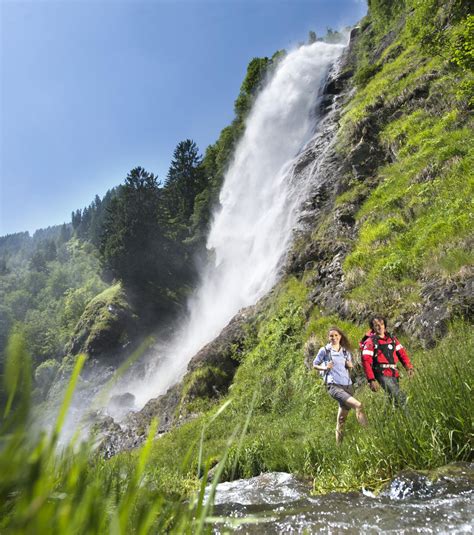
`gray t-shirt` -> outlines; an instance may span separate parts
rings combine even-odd
[[[325,346],[321,348],[313,362],[314,365],[319,365],[332,361],[334,365],[332,369],[325,372],[325,382],[329,384],[333,383],[347,386],[352,384],[349,372],[345,365],[347,361],[351,362],[352,358],[351,353],[341,348],[339,351],[335,351],[330,345]],[[330,359],[329,357],[328,353],[330,353]]]

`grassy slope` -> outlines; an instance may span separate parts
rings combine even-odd
[[[198,471],[197,460],[202,429],[205,425],[204,457],[215,463],[228,448],[228,458],[224,472],[225,477],[250,477],[264,471],[283,470],[314,478],[315,488],[319,491],[358,489],[363,485],[375,488],[403,468],[433,468],[451,461],[468,458],[471,427],[471,386],[474,378],[470,361],[474,352],[474,337],[464,323],[455,324],[451,333],[433,352],[415,351],[412,355],[418,373],[413,381],[402,380],[402,385],[409,395],[409,414],[394,412],[384,404],[385,400],[382,392],[374,395],[365,387],[357,395],[366,406],[371,424],[369,430],[359,429],[352,414],[347,424],[347,437],[342,449],[335,448],[334,432],[336,405],[327,395],[321,382],[314,372],[309,372],[303,364],[302,347],[309,332],[325,333],[328,327],[336,321],[355,339],[363,333],[363,327],[314,313],[308,322],[305,317],[306,286],[292,278],[282,287],[266,318],[262,321],[253,348],[248,351],[237,373],[229,397],[231,404],[214,420],[214,414],[225,400],[195,420],[165,436],[155,443],[152,455],[156,483],[171,486],[178,491],[191,487]],[[233,431],[242,432],[250,415],[250,420],[244,436],[229,446],[227,442]],[[463,351],[460,355],[456,348],[459,340],[463,341]],[[123,462],[123,457],[114,462]]]
[[[394,162],[380,169],[370,191],[363,191],[368,185],[356,184],[336,200],[340,206],[364,193],[367,197],[357,216],[360,227],[359,240],[345,263],[345,271],[353,287],[351,298],[359,302],[370,299],[372,287],[383,285],[387,290],[387,307],[392,303],[408,312],[412,312],[419,302],[420,280],[436,277],[442,279],[456,276],[463,267],[473,263],[472,242],[474,183],[472,172],[474,155],[473,122],[465,103],[465,95],[458,95],[458,87],[470,76],[468,72],[452,68],[440,55],[429,59],[421,53],[416,43],[411,44],[406,32],[386,51],[385,56],[390,56],[390,49],[403,48],[401,54],[393,60],[387,62],[350,103],[343,119],[342,138],[347,135],[364,116],[365,111],[379,99],[389,103],[395,101],[404,92],[429,81],[428,95],[415,107],[404,111],[386,124],[380,134],[380,141],[396,155]]]
[[[329,325],[335,322],[347,331],[353,341],[359,339],[365,327],[313,312],[308,321],[305,280],[290,279],[283,283],[261,323],[257,339],[251,339],[231,389],[228,408],[206,428],[204,450],[211,463],[220,458],[233,429],[245,429],[248,414],[252,414],[244,437],[231,445],[224,473],[228,477],[248,477],[266,470],[286,470],[313,477],[316,490],[355,489],[363,485],[375,487],[402,468],[432,468],[454,460],[469,458],[470,426],[473,338],[465,322],[454,323],[447,338],[433,351],[424,351],[412,340],[405,340],[418,370],[416,380],[401,383],[410,396],[410,414],[396,413],[386,417],[382,394],[372,395],[365,387],[357,395],[366,405],[371,424],[368,431],[358,429],[353,416],[349,418],[346,441],[341,450],[334,447],[333,432],[336,408],[314,375],[303,366],[302,347],[310,331],[323,337]],[[346,280],[350,281],[349,298],[355,303],[370,303],[373,286],[384,286],[386,298],[381,305],[403,317],[421,305],[420,286],[423,280],[457,278],[472,264],[472,248],[469,244],[472,215],[473,182],[471,174],[473,153],[472,119],[468,112],[468,94],[461,88],[469,86],[473,74],[463,65],[455,65],[448,45],[465,27],[467,18],[448,27],[444,41],[451,59],[420,46],[416,26],[426,14],[415,12],[396,40],[385,50],[344,112],[339,135],[340,150],[351,150],[351,134],[376,102],[390,103],[423,84],[427,88],[426,97],[401,109],[382,128],[378,140],[394,154],[394,162],[379,168],[377,176],[362,184],[355,179],[336,201],[339,205],[363,198],[357,217],[360,235],[344,265]],[[177,450],[181,460],[192,444],[196,455],[202,428],[217,409],[211,407],[201,417],[156,442],[153,454],[156,473],[179,488],[185,480],[188,487],[197,473],[196,463],[182,465],[175,462]],[[379,26],[370,36],[376,42],[360,41],[359,70],[363,70],[369,51],[389,28]],[[324,237],[324,222],[314,235]],[[460,354],[455,347],[462,341],[463,350]]]

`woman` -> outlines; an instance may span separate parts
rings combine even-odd
[[[339,445],[343,439],[344,426],[348,413],[351,408],[355,409],[356,413],[356,417],[360,425],[367,426],[367,419],[363,410],[362,405],[357,399],[353,397],[353,387],[349,372],[353,367],[350,344],[345,334],[338,327],[330,327],[328,334],[329,342],[326,346],[321,348],[313,362],[313,367],[323,375],[324,379],[329,395],[335,399],[339,404],[336,427],[336,441]]]

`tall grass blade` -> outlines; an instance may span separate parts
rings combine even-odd
[[[237,449],[235,457],[233,464],[231,475],[231,479],[234,479],[235,473],[237,466],[239,454],[242,448],[243,443],[254,409],[257,397],[257,391],[254,392],[248,413],[243,427],[240,435],[238,444],[237,445]]]
[[[65,420],[67,412],[71,403],[78,379],[87,358],[85,354],[78,355],[78,357],[73,370],[65,395],[63,402],[60,408],[56,423],[54,429],[54,433],[53,437],[57,438],[59,435]]]
[[[28,355],[25,342],[23,336],[19,333],[13,333],[9,338],[6,350],[6,358],[4,378],[4,386],[8,396],[4,412],[4,418],[7,417],[10,411],[16,394],[23,375],[26,379],[26,373],[29,377],[30,368],[27,364],[28,359]],[[23,393],[26,394],[25,388]]]

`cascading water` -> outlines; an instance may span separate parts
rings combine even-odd
[[[326,77],[330,67],[342,52],[343,46],[317,42],[300,48],[290,53],[281,61],[272,77],[257,98],[246,122],[246,128],[225,178],[220,197],[220,209],[215,215],[206,247],[214,252],[212,260],[203,272],[201,284],[188,304],[188,317],[162,355],[157,356],[158,365],[146,382],[129,385],[129,389],[136,397],[137,405],[141,406],[151,398],[163,393],[182,376],[190,359],[200,348],[213,339],[240,309],[253,304],[275,285],[280,264],[288,248],[301,204],[305,197],[307,184],[291,181],[295,157],[313,134],[318,92]]]

